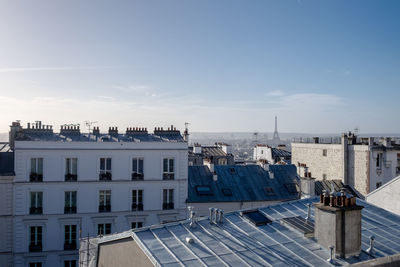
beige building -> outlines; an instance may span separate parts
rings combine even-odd
[[[294,140],[292,144],[292,163],[299,167],[302,166],[307,166],[313,177],[319,180],[326,180],[341,179],[343,183],[352,187],[360,194],[365,195],[378,188],[400,174],[400,145],[397,140],[393,140],[390,138],[357,138],[353,133],[343,134],[341,138],[327,140],[321,138],[315,137],[311,140]],[[301,167],[297,170],[301,173]]]

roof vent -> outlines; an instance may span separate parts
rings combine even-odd
[[[194,243],[194,239],[191,237],[186,237],[185,241],[186,239],[186,243],[190,244]]]
[[[375,237],[374,236],[370,236],[370,245],[368,249],[365,251],[371,255],[375,254],[374,253],[374,241]]]

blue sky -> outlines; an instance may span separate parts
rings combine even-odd
[[[175,125],[182,130],[184,122],[190,122],[191,131],[273,131],[273,117],[278,114],[280,132],[338,133],[359,127],[361,133],[400,133],[398,100],[400,96],[400,1],[222,1],[57,1],[44,1],[2,1],[0,5],[0,117],[0,132],[7,131],[11,121],[19,119],[23,122],[41,120],[46,124],[82,123],[86,120],[95,121],[104,131],[109,125],[124,128],[130,126],[149,127]]]

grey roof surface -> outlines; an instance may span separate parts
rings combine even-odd
[[[274,175],[272,180],[270,173],[257,165],[219,165],[214,167],[217,177],[217,181],[213,181],[213,175],[207,166],[188,166],[188,203],[201,202],[227,202],[250,201],[266,201],[289,200],[298,199],[298,193],[289,193],[285,184],[297,183],[298,180],[295,165],[270,165],[270,170]],[[212,194],[200,194],[196,191],[198,186],[205,186],[210,188]],[[232,194],[231,196],[224,194],[223,189],[229,189]],[[266,192],[268,186],[272,191]]]
[[[116,135],[102,134],[96,135],[83,133],[79,134],[65,135],[65,136],[58,133],[44,134],[37,134],[30,132],[32,133],[25,133],[23,138],[16,139],[22,141],[65,141],[98,142],[184,142],[182,135],[179,133],[172,133],[156,134],[158,135],[148,133],[128,134],[120,134]]]
[[[0,176],[10,176],[14,175],[14,154],[7,143],[0,143]]]
[[[272,154],[272,156],[273,158],[278,157],[291,157],[291,152],[284,150],[283,150],[276,148],[271,148]]]
[[[349,186],[348,185],[344,185],[341,180],[337,179],[338,180],[321,180],[315,181],[315,190],[314,190],[316,195],[320,195],[324,192],[322,191],[325,190],[331,191],[332,185],[333,185],[336,192],[341,192],[339,191],[343,188],[345,188],[347,192],[357,197],[360,197],[360,195]]]
[[[152,262],[158,266],[217,266],[221,265],[230,266],[333,266],[326,261],[330,255],[329,250],[321,246],[312,238],[307,238],[299,231],[281,224],[281,219],[298,216],[305,217],[307,213],[307,204],[310,200],[304,199],[267,206],[258,210],[274,222],[260,226],[255,226],[240,215],[238,211],[225,214],[223,223],[217,225],[209,223],[208,219],[199,219],[196,228],[191,228],[187,221],[145,228],[134,231],[132,236]],[[361,262],[372,259],[400,253],[400,217],[357,198],[357,204],[365,207],[362,211],[362,254],[345,259],[336,258],[334,264],[338,266]],[[369,238],[371,234],[375,236],[374,257],[365,252],[369,245]],[[186,236],[191,238],[195,241],[190,244],[186,242]],[[311,208],[311,221],[314,222],[314,212]],[[316,202],[317,198],[311,200]]]
[[[220,147],[216,146],[202,146],[201,149],[201,153],[195,154],[193,151],[193,147],[190,147],[189,150],[189,154],[195,155],[199,155],[205,157],[212,157],[210,156],[220,157],[227,156],[227,155]]]

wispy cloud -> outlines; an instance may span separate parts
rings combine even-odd
[[[276,90],[270,91],[265,95],[272,97],[277,97],[285,95],[285,92],[283,90],[277,89]]]
[[[62,67],[12,67],[0,68],[0,72],[21,72],[42,71],[61,71],[80,70],[85,70],[106,69],[110,69],[117,68],[114,66],[64,66]]]

